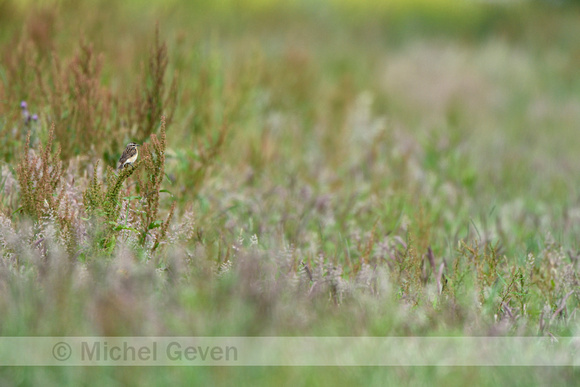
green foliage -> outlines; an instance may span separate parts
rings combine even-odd
[[[131,165],[122,169],[117,174],[110,166],[107,171],[107,181],[106,188],[98,179],[98,161],[95,165],[92,178],[83,195],[84,206],[87,213],[91,216],[96,216],[101,230],[96,237],[99,241],[98,245],[103,246],[106,250],[110,250],[116,234],[124,228],[119,226],[117,222],[120,214],[122,200],[120,196],[123,185],[129,178],[139,167],[144,161],[140,160]]]
[[[516,4],[513,8],[471,4],[455,7],[451,1],[389,1],[364,4],[355,0],[307,3],[244,0],[229,8],[214,2],[100,2],[59,3],[47,8],[11,0],[0,3],[0,153],[4,162],[0,167],[0,333],[9,336],[51,335],[346,336],[553,336],[578,334],[580,213],[576,187],[580,186],[580,158],[577,148],[580,85],[577,74],[578,9]],[[1,377],[7,383],[36,385],[63,382],[82,384],[93,371],[84,369],[74,373],[63,367],[44,373],[9,371]],[[318,370],[297,375],[288,370],[275,370],[269,379],[259,370],[251,377],[271,386],[288,375],[293,384],[316,384]],[[166,382],[149,372],[113,369],[107,380],[124,384]],[[117,172],[112,167],[129,141],[141,143],[138,161]],[[411,371],[385,378],[394,384],[429,384],[434,374]],[[226,379],[209,369],[174,378],[181,385],[187,377],[209,386]],[[481,377],[454,371],[445,384],[471,384]],[[23,120],[18,104],[25,99],[40,121]],[[328,375],[336,385],[351,380],[342,371]],[[567,384],[579,378],[572,370],[560,378]],[[246,376],[255,371],[239,370],[229,375]],[[533,379],[525,372],[521,384]]]
[[[109,168],[107,172],[107,188],[105,189],[102,183],[97,180],[97,173],[98,163],[96,163],[93,177],[83,196],[86,210],[90,214],[101,211],[105,215],[105,219],[109,222],[115,222],[119,216],[120,204],[120,194],[123,184],[133,173],[140,164],[140,162],[136,162],[133,166],[125,168],[116,173],[113,169]]]
[[[104,189],[103,184],[99,181],[98,176],[98,172],[99,160],[95,164],[92,178],[89,183],[86,190],[83,195],[83,201],[85,209],[88,214],[91,214],[95,212],[104,207]]]
[[[117,175],[112,168],[108,168],[107,187],[104,196],[102,207],[105,217],[108,222],[116,222],[119,216],[121,200],[120,199],[120,195],[123,184],[145,160],[141,160],[128,167],[121,169]]]

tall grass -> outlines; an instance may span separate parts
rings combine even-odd
[[[579,280],[577,235],[579,230],[577,124],[580,118],[575,40],[577,10],[518,5],[517,9],[474,5],[449,13],[450,2],[424,3],[382,2],[378,4],[337,1],[322,3],[246,1],[230,8],[216,4],[172,2],[149,9],[137,2],[42,6],[10,1],[0,4],[0,120],[2,164],[0,182],[0,326],[1,335],[173,335],[196,336],[275,335],[523,335],[542,336],[575,335],[578,331]],[[331,384],[360,377],[369,384],[379,384],[370,371],[286,370],[228,370],[226,375],[244,377],[265,384],[286,380],[311,385],[320,371]],[[15,369],[0,374],[9,384],[74,383],[97,374],[90,370],[58,369],[28,373]],[[106,369],[104,377],[117,383],[168,382],[152,372],[127,369]],[[216,370],[204,369],[198,373],[178,372],[172,382],[224,383]],[[143,144],[135,165],[116,172],[115,164],[128,141]],[[431,381],[431,371],[423,369],[384,377],[399,382]],[[548,375],[566,383],[578,379],[575,369]],[[466,384],[473,375],[449,370],[451,381]],[[500,375],[530,379],[530,369]],[[475,377],[490,385],[494,378],[483,372]],[[461,16],[472,22],[449,26]]]

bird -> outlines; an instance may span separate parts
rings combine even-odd
[[[126,165],[132,165],[136,160],[138,156],[138,150],[139,144],[130,141],[127,145],[124,151],[119,160],[117,169],[119,170],[123,169]]]

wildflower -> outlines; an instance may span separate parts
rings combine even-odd
[[[26,101],[21,101],[21,102],[20,106],[22,110],[22,114],[24,122],[25,125],[29,125],[31,121],[38,121],[38,115],[36,114],[31,115],[27,108],[28,106]]]

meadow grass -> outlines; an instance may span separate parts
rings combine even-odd
[[[578,334],[580,201],[580,160],[577,149],[580,102],[578,7],[571,4],[556,6],[543,4],[487,5],[467,2],[458,9],[450,2],[265,1],[219,2],[102,2],[47,2],[5,1],[0,4],[0,317],[1,336],[549,336],[573,336]],[[163,383],[328,385],[345,384],[569,384],[580,380],[575,368],[472,368],[468,367],[364,368],[200,368],[171,371],[149,368],[15,368],[0,370],[0,385],[159,384]],[[143,143],[139,160],[132,168],[112,169],[128,141]]]

